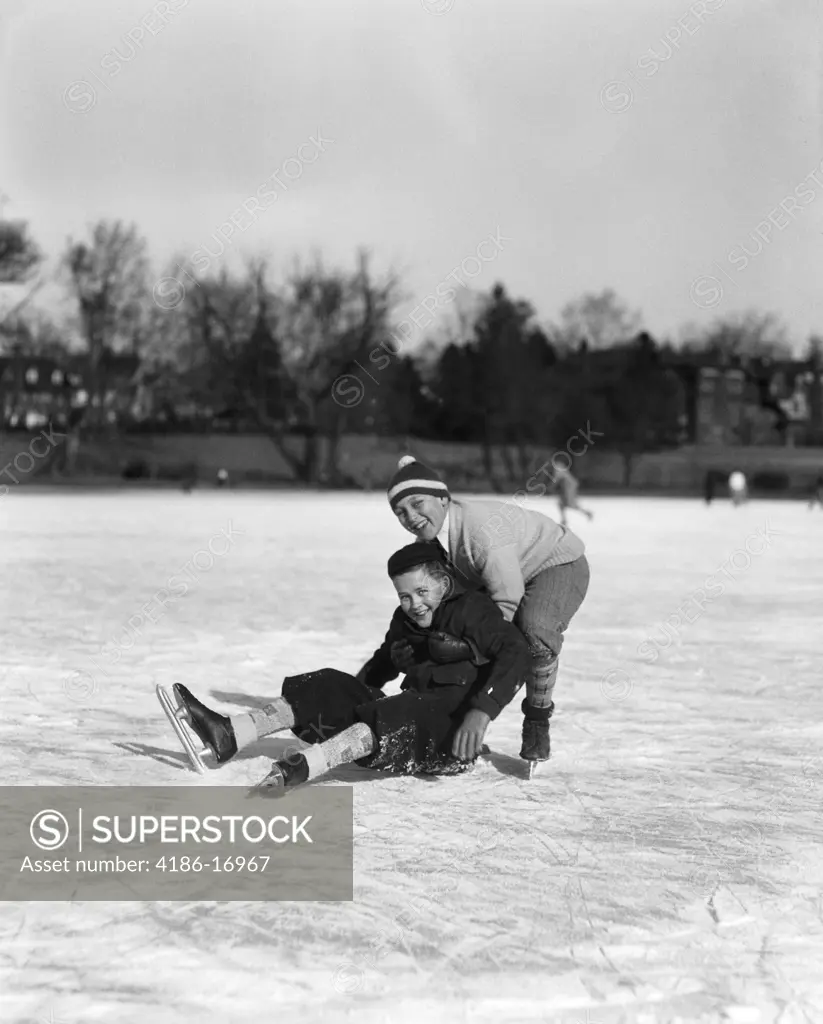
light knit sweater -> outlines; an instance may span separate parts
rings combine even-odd
[[[526,584],[546,568],[570,563],[585,553],[584,542],[572,532],[541,513],[524,508],[512,502],[482,499],[452,499],[449,506],[449,555],[465,584],[473,588],[483,587],[502,612],[506,620],[511,621],[525,593]]]

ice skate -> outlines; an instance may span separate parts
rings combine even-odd
[[[550,740],[549,721],[542,722],[525,719],[523,723],[522,740],[520,755],[524,760],[536,762],[550,760]]]
[[[186,709],[180,706],[172,690],[158,683],[156,690],[156,695],[192,766],[195,771],[202,774],[207,770],[204,758],[208,751],[207,747],[200,745],[199,738],[189,727]]]
[[[173,688],[179,706],[185,709],[189,724],[198,737],[210,750],[218,764],[224,764],[233,757],[238,750],[233,728],[229,717],[214,711],[203,704],[183,685],[177,683]]]
[[[282,760],[274,761],[268,775],[254,788],[253,792],[262,796],[275,796],[282,795],[286,790],[294,788],[307,782],[309,777],[309,767],[306,758],[301,754],[292,760]]]
[[[537,764],[550,759],[550,721],[554,708],[553,702],[546,708],[533,708],[526,705],[525,700],[522,709],[525,715],[522,730],[522,742],[520,756],[529,763],[529,778],[533,777]]]
[[[207,758],[221,764],[229,760],[237,750],[232,728],[228,718],[212,711],[200,702],[181,684],[175,684],[170,690],[159,684],[156,689],[157,696],[195,771],[203,773],[207,770]]]

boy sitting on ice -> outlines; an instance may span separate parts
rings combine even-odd
[[[387,569],[400,599],[384,641],[356,677],[328,668],[284,679],[281,696],[261,710],[228,717],[207,708],[179,683],[173,688],[190,726],[221,764],[231,759],[239,750],[272,733],[289,729],[311,747],[275,763],[260,789],[281,789],[312,780],[339,765],[355,761],[364,767],[402,772],[448,773],[463,769],[479,755],[486,729],[518,692],[530,668],[530,653],[525,639],[486,595],[460,588],[446,571],[438,544],[418,542],[405,547],[390,557]],[[400,695],[386,697],[381,688],[405,671]]]

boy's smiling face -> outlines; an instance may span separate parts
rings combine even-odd
[[[450,580],[445,570],[440,566],[427,565],[415,567],[391,579],[396,589],[404,613],[419,626],[426,628],[431,627],[434,614],[449,590]]]
[[[449,502],[448,498],[422,494],[411,494],[399,501],[394,508],[394,512],[403,527],[420,541],[432,541],[437,537],[445,519]]]

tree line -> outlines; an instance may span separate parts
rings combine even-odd
[[[100,220],[79,240],[69,239],[60,259],[60,277],[74,312],[59,324],[35,306],[43,259],[24,222],[0,221],[0,284],[16,285],[24,294],[0,314],[0,338],[6,351],[61,358],[71,351],[82,358],[87,399],[75,422],[81,436],[134,426],[126,412],[112,424],[106,408],[111,399],[110,356],[123,353],[137,357],[134,377],[118,386],[124,400],[139,392],[150,397],[150,421],[171,429],[219,423],[266,433],[299,480],[349,484],[337,458],[339,439],[349,431],[480,444],[490,480],[495,451],[503,457],[512,477],[528,475],[532,447],[558,448],[586,422],[595,424],[605,447],[622,451],[626,457],[688,441],[688,412],[681,365],[690,359],[719,361],[792,358],[784,328],[774,316],[753,311],[719,319],[707,329],[686,328],[677,342],[655,340],[643,327],[642,316],[609,290],[583,296],[565,305],[556,324],[540,322],[530,301],[510,295],[501,282],[485,293],[459,290],[441,320],[414,352],[407,352],[394,324],[406,297],[396,273],[376,271],[367,252],[358,252],[353,268],[328,267],[320,256],[295,264],[277,281],[265,259],[249,260],[242,269],[197,273],[182,260],[157,277],[152,271],[145,242],[135,225]],[[809,357],[820,358],[820,340],[810,339]]]

